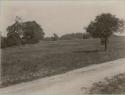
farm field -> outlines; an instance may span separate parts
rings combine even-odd
[[[69,40],[49,41],[41,41],[40,43],[32,45],[18,46],[6,48],[1,50],[2,52],[1,60],[2,68],[2,80],[3,86],[6,86],[17,83],[31,80],[48,76],[58,74],[67,72],[67,71],[75,69],[94,64],[98,64],[103,62],[110,61],[125,57],[125,39],[124,37],[120,37],[114,36],[108,41],[110,41],[108,45],[108,51],[104,53],[103,46],[100,45],[100,43],[99,39],[95,39],[75,40]]]

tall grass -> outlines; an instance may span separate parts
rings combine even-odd
[[[32,80],[34,79],[52,75],[63,73],[68,71],[71,70],[79,68],[93,64],[97,64],[108,61],[114,60],[120,58],[125,57],[125,38],[124,38],[115,37],[110,40],[110,44],[108,46],[108,51],[106,52],[104,52],[103,48],[100,44],[100,43],[99,39],[95,39],[77,40],[73,40],[67,41],[69,40],[62,41],[64,40],[58,41],[42,41],[38,44],[31,45],[27,45],[18,47],[17,46],[4,49],[2,49],[2,55],[1,59],[2,67],[2,80],[3,86],[6,86],[12,84],[19,83],[19,82]]]

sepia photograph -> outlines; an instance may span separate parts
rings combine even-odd
[[[0,95],[76,95],[99,94],[125,94],[125,0],[0,0]]]

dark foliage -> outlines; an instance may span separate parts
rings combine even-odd
[[[116,32],[121,29],[124,25],[124,24],[123,20],[121,20],[118,18],[117,18],[113,15],[109,13],[102,13],[101,15],[97,16],[96,15],[96,19],[90,23],[86,29],[87,32],[90,33],[91,36],[95,38],[100,38],[101,39],[101,43],[105,45],[105,52],[107,49],[107,43],[110,36],[115,32]]]
[[[22,43],[22,41],[18,34],[19,33],[14,32],[12,33],[7,36],[7,46],[8,46],[21,45]]]
[[[7,41],[6,37],[2,37],[2,35],[0,39],[1,43],[1,46],[0,47],[3,48],[7,47]]]
[[[24,30],[23,37],[24,35],[23,39],[27,42],[25,43],[35,43],[40,42],[38,41],[44,38],[44,34],[43,30],[40,26],[39,24],[38,24],[34,21],[30,21],[28,22],[23,23],[23,32]]]
[[[8,31],[6,41],[7,46],[10,46],[19,45],[33,43],[37,43],[42,39],[44,38],[44,34],[43,30],[40,26],[39,24],[38,24],[34,21],[29,21],[21,23],[20,23],[16,21],[13,25],[7,27],[7,33]],[[2,47],[4,47],[3,45]]]

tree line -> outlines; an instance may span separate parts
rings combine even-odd
[[[71,33],[65,34],[59,37],[55,32],[52,36],[48,37],[45,37],[44,40],[46,41],[50,41],[63,40],[73,40],[82,39],[86,39],[90,38],[90,37],[89,33],[85,33],[80,32],[76,33]]]

